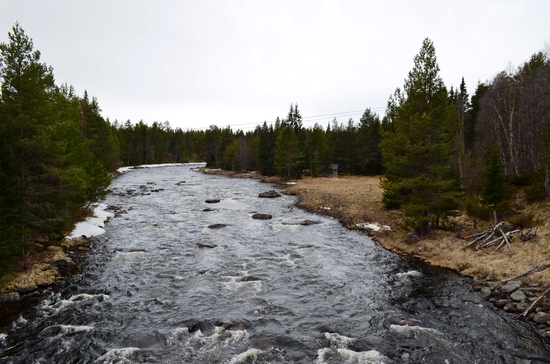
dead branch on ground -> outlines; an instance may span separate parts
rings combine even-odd
[[[521,316],[526,317],[533,308],[537,305],[539,301],[545,297],[549,292],[550,294],[550,289],[548,289],[540,295],[521,315]]]
[[[502,283],[506,283],[512,280],[513,280],[524,277],[528,275],[542,271],[547,269],[550,268],[550,262],[549,264],[545,264],[534,267],[531,269],[523,273],[507,279],[503,280]]]
[[[473,240],[468,243],[460,249],[461,251],[467,248],[472,246],[477,243],[475,247],[476,250],[493,246],[497,244],[496,250],[497,250],[506,243],[510,250],[512,249],[509,237],[512,235],[521,231],[519,229],[511,231],[504,232],[501,227],[504,223],[504,221],[496,224],[490,229],[471,235],[465,238],[473,238]],[[501,235],[497,235],[498,232]]]

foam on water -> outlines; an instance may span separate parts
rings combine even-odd
[[[396,275],[399,279],[404,280],[409,280],[412,278],[421,277],[422,275],[422,273],[418,271],[414,270],[409,270],[409,271],[401,273],[397,273]]]
[[[389,326],[391,330],[406,336],[410,338],[414,338],[422,341],[426,343],[427,345],[432,346],[449,349],[451,353],[455,345],[444,339],[444,334],[440,331],[436,329],[431,328],[427,328],[419,326],[411,326],[393,325],[393,324]]]
[[[126,252],[122,251],[117,251],[116,254],[116,258],[123,259],[127,259],[140,258],[145,256],[148,254],[144,251],[130,251]]]
[[[247,362],[250,359],[254,361],[258,359],[258,355],[262,353],[262,351],[258,349],[250,349],[242,353],[231,359],[228,363],[229,364],[235,364]]]
[[[315,364],[384,364],[388,362],[388,358],[375,350],[372,350],[364,352],[357,352],[349,349],[339,348],[324,348],[318,350]]]
[[[293,268],[297,266],[297,265],[296,261],[299,259],[292,259],[292,255],[290,254],[286,254],[286,255],[279,257],[279,265],[285,265]]]
[[[238,277],[234,276],[225,276],[229,280],[223,285],[230,291],[234,293],[240,293],[249,291],[256,292],[260,292],[262,289],[262,280],[253,280],[249,281],[243,280],[243,277],[239,276]]]
[[[246,347],[249,343],[249,333],[245,330],[226,330],[221,326],[215,328],[211,335],[204,335],[200,329],[189,335],[183,346],[185,351],[195,357],[202,358],[203,362],[216,361],[222,358],[229,352],[234,351],[236,347]],[[172,335],[172,339],[183,339],[186,335],[187,328],[183,329],[175,329]]]
[[[377,351],[373,350],[363,352],[359,352],[349,349],[355,343],[356,339],[335,333],[324,332],[324,337],[329,340],[329,346],[318,350],[317,354],[316,364],[334,364],[338,363],[355,364],[382,364],[387,362],[388,358]]]
[[[337,333],[331,333],[325,332],[324,336],[330,341],[331,346],[333,346],[339,348],[349,348],[355,341],[355,339],[344,336]]]
[[[108,295],[102,294],[93,295],[93,294],[82,293],[82,294],[73,295],[67,299],[55,300],[56,299],[49,300],[45,300],[42,307],[46,312],[53,313],[57,313],[65,309],[79,304],[83,302],[96,301],[106,301],[109,297]],[[59,297],[58,295],[53,297]]]
[[[139,348],[133,347],[126,348],[112,349],[108,351],[103,355],[96,360],[95,363],[100,363],[111,364],[118,363],[116,364],[129,363],[133,363],[129,359],[132,355],[140,350]]]
[[[72,334],[82,332],[87,332],[91,331],[95,328],[94,327],[89,325],[60,325],[63,334]]]
[[[391,324],[390,329],[394,331],[409,337],[419,336],[420,335],[426,337],[438,337],[444,335],[436,329],[422,327],[420,326],[415,326],[399,325]]]

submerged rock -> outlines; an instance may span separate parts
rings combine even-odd
[[[234,321],[230,321],[232,322],[222,322],[216,323],[216,326],[220,326],[224,328],[225,330],[229,330],[233,331],[238,330],[245,330],[247,327],[246,323],[242,322]]]
[[[197,243],[197,247],[200,248],[207,248],[212,249],[217,247],[217,245],[213,244]]]
[[[306,226],[318,224],[322,223],[320,221],[310,220],[305,220],[301,222],[300,221],[300,225]]]
[[[251,276],[245,276],[240,278],[236,281],[243,282],[248,282],[261,281],[261,279],[257,277]]]

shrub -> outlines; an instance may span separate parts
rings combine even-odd
[[[489,220],[493,213],[493,208],[487,205],[483,205],[476,200],[471,198],[465,200],[465,204],[466,212],[468,216],[484,220]]]
[[[545,188],[544,181],[538,181],[524,188],[524,190],[527,200],[530,202],[540,201],[548,197],[548,193]]]
[[[525,213],[523,214],[519,214],[515,215],[508,219],[508,221],[514,229],[518,229],[529,228],[533,227],[535,225],[535,221],[534,216],[532,213]]]

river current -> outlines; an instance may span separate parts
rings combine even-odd
[[[550,363],[549,343],[527,325],[493,306],[468,290],[461,277],[445,271],[429,268],[386,251],[364,234],[346,229],[333,219],[308,213],[295,207],[296,197],[259,198],[257,194],[279,187],[249,179],[237,179],[201,174],[193,165],[173,165],[154,168],[132,169],[112,181],[110,194],[105,201],[117,213],[105,226],[106,233],[92,239],[92,251],[87,254],[83,270],[65,281],[60,289],[46,291],[40,302],[24,311],[6,327],[0,327],[0,363],[429,363]],[[271,214],[271,220],[252,220],[253,213]],[[206,203],[206,199],[219,199],[219,203]]]

